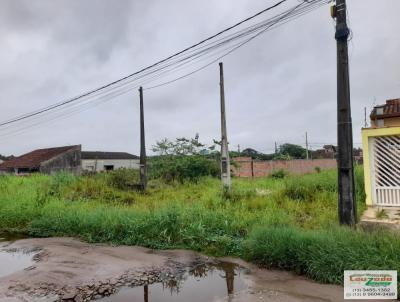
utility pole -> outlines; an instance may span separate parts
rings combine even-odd
[[[305,135],[306,143],[306,158],[308,161],[309,157],[309,153],[308,142],[308,135],[306,131]]]
[[[144,285],[144,302],[149,302],[149,287],[146,283],[146,285]]]
[[[147,173],[146,156],[145,139],[144,118],[143,97],[143,88],[141,87],[139,88],[140,100],[140,184],[142,191],[146,190],[147,184]]]
[[[364,127],[367,128],[367,109],[368,108],[364,107]]]
[[[231,186],[230,163],[227,134],[226,119],[225,103],[224,82],[223,63],[221,62],[219,63],[220,75],[220,95],[221,117],[221,178],[223,186],[224,191],[229,191]]]
[[[277,155],[278,151],[277,142],[275,142],[275,155]]]
[[[336,18],[336,29],[335,38],[337,42],[337,116],[338,138],[338,153],[337,157],[338,167],[338,185],[339,193],[338,208],[339,220],[341,224],[352,225],[356,225],[356,209],[354,179],[353,156],[353,147],[352,124],[350,100],[349,66],[348,57],[348,39],[350,31],[347,25],[347,14],[346,0],[336,0],[336,4],[332,9],[332,17]]]
[[[240,148],[240,144],[238,144],[238,151],[239,155],[241,151]]]

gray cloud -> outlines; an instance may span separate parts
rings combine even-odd
[[[0,121],[4,120],[79,94],[132,72],[195,42],[275,2],[273,1],[228,0],[210,1],[179,0],[163,1],[159,0],[143,1],[122,0],[54,1],[2,0],[0,4]],[[308,15],[265,34],[225,59],[228,130],[231,146],[251,147],[267,152],[272,151],[275,141],[284,142],[304,143],[304,133],[308,130],[310,142],[315,144],[336,142],[336,47],[333,24],[327,6]],[[363,107],[371,108],[375,97],[378,104],[386,99],[400,96],[400,41],[398,37],[398,15],[400,4],[397,0],[386,0],[376,6],[376,1],[349,0],[350,24],[354,34],[350,47],[352,105],[356,147],[361,142],[360,129],[363,123]],[[118,150],[139,153],[138,95],[136,90],[90,110],[10,137],[0,137],[0,154],[20,154],[35,148],[81,143],[86,150]],[[212,139],[220,137],[218,68],[217,64],[184,80],[156,90],[145,90],[147,147],[164,137],[190,136],[199,131],[202,140],[211,143]]]

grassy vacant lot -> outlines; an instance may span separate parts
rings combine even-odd
[[[106,242],[115,244],[140,245],[155,248],[187,248],[219,256],[226,255],[238,256],[265,266],[292,270],[323,282],[341,283],[344,269],[400,269],[400,240],[398,236],[387,231],[368,233],[361,230],[338,227],[336,174],[333,170],[310,175],[286,177],[282,179],[268,178],[253,180],[233,179],[233,192],[228,196],[222,196],[220,182],[214,178],[203,178],[196,183],[170,184],[155,180],[151,181],[148,192],[143,194],[129,190],[129,177],[124,172],[78,177],[67,174],[52,176],[36,175],[24,178],[11,176],[0,176],[0,231],[20,232],[34,236],[75,236],[91,242]],[[363,188],[361,168],[357,172],[357,189],[359,213],[363,210]]]

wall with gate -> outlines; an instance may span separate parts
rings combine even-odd
[[[379,206],[400,206],[400,127],[390,127],[386,128],[373,128],[363,129],[362,133],[364,156],[364,174],[365,180],[366,202],[368,205]]]
[[[252,160],[251,157],[238,157],[232,159],[236,164],[232,166],[233,171],[236,176],[241,177],[264,177],[270,175],[273,171],[282,169],[286,171],[290,174],[303,174],[315,172],[317,167],[323,170],[330,169],[334,169],[337,167],[337,163],[335,159],[323,159],[307,160],[303,159],[295,160],[282,160],[264,161]]]

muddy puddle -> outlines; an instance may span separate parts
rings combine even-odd
[[[20,236],[13,236],[5,234],[0,234],[0,278],[11,274],[29,267],[33,265],[33,261],[32,258],[34,254],[33,252],[27,252],[13,249],[13,250],[8,249],[8,246],[10,243],[23,238]]]
[[[133,301],[138,302],[185,302],[189,301],[194,302],[204,302],[225,301],[229,301],[229,297],[233,297],[239,291],[246,289],[246,285],[243,276],[249,272],[232,263],[226,262],[220,262],[212,265],[208,264],[201,264],[181,272],[180,276],[166,282],[147,285],[141,287],[123,288],[117,293],[100,301],[104,302],[129,302]]]

